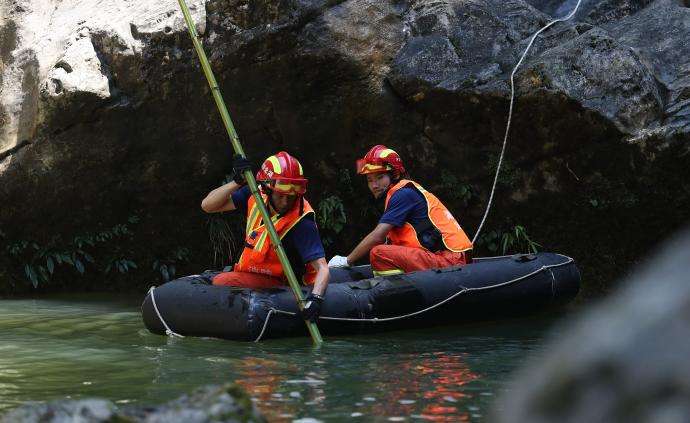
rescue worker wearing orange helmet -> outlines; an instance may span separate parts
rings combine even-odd
[[[357,173],[366,176],[368,186],[375,199],[384,201],[384,212],[377,225],[354,249],[348,256],[334,256],[329,262],[330,267],[348,266],[369,254],[370,262],[375,275],[388,275],[468,263],[472,243],[450,212],[435,195],[426,190],[416,182],[406,178],[406,172],[400,157],[395,151],[382,145],[376,145],[361,159],[357,161]]]
[[[307,296],[302,315],[305,319],[314,321],[319,315],[330,274],[312,208],[304,196],[307,184],[302,167],[298,160],[286,152],[282,151],[265,160],[256,176],[260,191],[296,276],[306,284],[313,285],[312,292]],[[214,277],[212,284],[251,288],[268,288],[286,286],[287,280],[282,265],[272,245],[261,214],[243,176],[244,172],[252,167],[247,159],[238,155],[233,160],[234,180],[212,191],[203,199],[201,206],[205,212],[212,213],[235,210],[245,211],[247,218],[245,237],[245,246],[239,259],[231,272],[223,272]]]

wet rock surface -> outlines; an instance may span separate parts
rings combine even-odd
[[[188,422],[192,423],[213,422],[264,422],[265,420],[258,412],[245,392],[233,384],[223,386],[206,386],[161,406],[139,407],[118,407],[110,401],[98,399],[53,401],[48,403],[24,405],[7,413],[0,417],[2,423],[19,422],[23,423],[42,422],[49,423],[78,422],[87,423],[110,422],[152,423],[163,422]]]
[[[384,143],[400,151],[413,176],[445,201],[472,235],[485,208],[506,121],[510,72],[533,33],[572,3],[508,1],[373,1],[369,0],[245,1],[189,1],[200,34],[246,150],[256,161],[281,148],[300,157],[310,178],[309,199],[314,205],[334,194],[343,202],[349,222],[329,248],[329,254],[345,251],[374,224],[376,216],[366,190],[352,170],[353,162],[373,144]],[[121,3],[100,7],[100,2],[13,0],[3,6],[1,61],[0,134],[0,227],[9,241],[35,240],[41,245],[59,244],[82,232],[112,227],[137,214],[139,229],[129,255],[141,263],[166,257],[183,244],[193,252],[190,261],[177,274],[192,273],[211,266],[207,217],[197,208],[201,198],[230,172],[230,146],[187,35],[176,1]],[[688,36],[690,32],[690,10],[683,1],[608,1],[585,2],[577,20],[554,26],[538,40],[516,78],[518,94],[506,161],[487,229],[524,225],[543,248],[572,255],[582,264],[585,295],[604,289],[607,283],[690,217],[689,175]],[[472,196],[456,194],[462,185]],[[133,279],[151,279],[143,271]],[[65,239],[54,241],[56,230]]]
[[[500,400],[493,420],[497,422],[683,422],[690,420],[690,369],[687,358],[690,354],[690,279],[686,267],[690,260],[690,231],[686,231],[653,256],[624,283],[625,289],[590,310],[559,332],[558,339],[552,339],[542,355],[531,362],[511,384],[509,391]]]

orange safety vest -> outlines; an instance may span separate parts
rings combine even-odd
[[[267,228],[263,221],[260,211],[253,196],[248,199],[245,247],[238,262],[234,267],[235,271],[260,273],[286,280],[284,271],[277,254],[272,245]],[[315,212],[305,198],[301,212],[298,203],[292,210],[281,216],[277,214],[271,218],[281,240],[296,224],[306,216]],[[316,270],[307,265],[303,279],[304,283],[313,283],[316,275]],[[262,194],[263,202],[267,199],[266,195]]]
[[[411,185],[423,195],[427,204],[427,213],[429,220],[434,227],[440,232],[443,244],[446,249],[455,252],[461,252],[473,249],[472,243],[451,213],[434,194],[430,193],[417,183],[413,181],[402,179],[388,190],[385,202],[385,208],[387,208],[390,199],[395,192],[404,187]],[[425,248],[420,241],[418,237],[415,229],[408,221],[402,227],[393,227],[389,232],[387,237],[390,244],[418,248]]]

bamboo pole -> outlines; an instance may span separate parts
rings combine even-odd
[[[235,153],[245,157],[243,149],[222,96],[218,85],[198,35],[188,7],[185,0],[177,0],[182,10],[188,31],[200,61],[204,73],[211,89],[212,94],[233,147]],[[300,285],[297,280],[267,209],[259,192],[255,178],[251,171],[247,170],[244,175],[251,192],[255,199],[268,230],[270,239],[281,263],[289,284],[292,290],[300,310],[304,307],[304,303]],[[315,346],[321,345],[323,341],[317,326],[315,323],[305,320],[306,324]]]

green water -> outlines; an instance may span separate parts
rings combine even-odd
[[[138,308],[139,299],[101,298],[91,296],[32,300],[0,300],[0,412],[31,400],[41,401],[64,398],[103,397],[121,404],[149,404],[168,401],[201,385],[236,381],[247,389],[261,411],[274,422],[308,417],[328,421],[357,417],[361,420],[413,421],[422,419],[440,421],[482,421],[496,396],[504,390],[512,372],[532,353],[541,347],[544,334],[554,319],[536,319],[398,332],[368,336],[327,338],[325,347],[314,351],[306,338],[268,341],[258,344],[194,338],[173,339],[151,334],[142,325]]]

